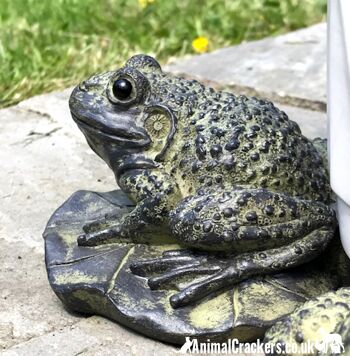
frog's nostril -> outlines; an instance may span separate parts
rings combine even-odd
[[[79,85],[79,89],[84,92],[86,92],[90,91],[90,90],[95,88],[99,88],[99,84],[96,80],[90,79],[85,79],[87,80],[83,80]]]
[[[82,81],[79,85],[79,89],[82,91],[86,92],[88,88],[86,81]]]

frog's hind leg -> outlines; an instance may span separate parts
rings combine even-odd
[[[333,235],[333,230],[325,227],[313,231],[301,239],[294,241],[287,246],[256,252],[244,253],[237,256],[228,256],[224,259],[213,256],[202,254],[198,254],[188,255],[187,252],[183,255],[169,257],[166,251],[161,258],[136,262],[129,267],[133,273],[142,276],[152,274],[153,276],[147,280],[151,289],[166,289],[172,286],[177,279],[182,277],[191,275],[195,277],[206,274],[206,278],[196,283],[193,283],[178,293],[171,296],[170,301],[173,308],[185,306],[201,299],[210,294],[219,290],[226,289],[239,282],[252,276],[262,274],[267,274],[294,267],[307,262],[316,257],[327,245]],[[155,277],[153,273],[159,273]]]
[[[187,305],[203,298],[211,293],[231,286],[254,275],[267,274],[280,271],[284,269],[295,267],[301,264],[308,262],[317,256],[327,245],[333,235],[333,231],[326,228],[320,228],[312,232],[300,240],[295,241],[286,246],[268,250],[252,253],[246,253],[235,257],[223,268],[218,272],[199,282],[191,285],[178,293],[171,296],[170,301],[171,305],[175,308]]]
[[[171,297],[171,303],[173,307],[179,307],[200,299],[209,294],[223,288],[230,286],[254,275],[271,273],[303,264],[317,257],[326,247],[333,236],[336,222],[334,212],[327,205],[317,202],[308,201],[263,189],[251,189],[237,190],[230,192],[214,192],[208,195],[197,195],[184,199],[170,215],[170,225],[172,232],[180,242],[190,247],[205,250],[231,251],[232,255],[224,265],[211,262],[212,269],[209,277],[197,283],[193,284]],[[196,273],[197,266],[193,266],[192,271],[179,269],[174,261],[174,271],[166,272],[161,279],[151,283],[153,287],[160,286],[164,287],[176,275],[183,273]],[[200,263],[200,267],[208,267],[208,260],[204,265]],[[219,271],[215,270],[216,266],[220,266]]]
[[[325,227],[333,233],[336,221],[334,212],[331,208],[320,202],[311,201],[264,189],[238,189],[231,191],[213,191],[207,194],[199,194],[183,199],[174,210],[170,211],[170,228],[174,236],[183,244],[190,247],[207,251],[221,251],[238,253],[252,251],[263,250],[287,245],[293,241],[301,239],[316,230]]]

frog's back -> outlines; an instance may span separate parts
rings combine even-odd
[[[176,179],[181,182],[186,195],[201,187],[221,186],[226,189],[238,186],[253,188],[266,188],[306,199],[329,202],[331,196],[327,169],[318,151],[308,139],[302,135],[299,126],[271,102],[253,97],[237,96],[231,93],[216,91],[197,82],[164,75],[160,76],[152,75],[153,86],[158,88],[153,91],[162,101],[174,108],[178,116],[178,131],[168,158],[168,165]]]

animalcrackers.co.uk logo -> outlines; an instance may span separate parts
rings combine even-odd
[[[320,354],[328,354],[326,353],[339,354],[345,352],[345,350],[341,335],[334,333],[329,333],[321,341],[315,342],[307,341],[300,344],[294,343],[272,343],[268,342],[264,343],[259,340],[251,343],[242,343],[237,339],[228,339],[225,343],[213,342],[208,338],[206,342],[200,341],[196,338],[186,337],[185,343],[184,343],[178,352],[184,354],[188,353],[199,354],[203,353],[218,354],[243,354],[241,353],[262,354],[313,354],[317,352]]]

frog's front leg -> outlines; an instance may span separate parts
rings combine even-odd
[[[92,246],[109,243],[130,241],[130,239],[135,239],[140,233],[150,229],[155,226],[159,229],[159,225],[164,225],[167,220],[169,212],[173,207],[179,193],[177,187],[166,173],[160,171],[136,170],[126,172],[119,180],[119,184],[123,189],[133,200],[137,202],[136,207],[129,213],[121,217],[117,215],[112,214],[100,220],[87,224],[83,227],[84,233],[78,237],[78,244],[84,246]]]
[[[220,289],[229,287],[253,275],[270,273],[297,266],[307,262],[316,257],[327,245],[333,236],[336,222],[334,212],[327,205],[317,202],[308,201],[263,189],[248,189],[229,192],[213,192],[208,195],[198,195],[184,199],[170,215],[170,223],[172,232],[181,242],[189,247],[210,250],[232,251],[226,263],[205,262],[206,268],[213,267],[209,277],[197,283],[192,284],[182,291],[172,296],[170,300],[173,307],[179,307],[200,299],[207,295]],[[196,275],[196,270],[203,267],[203,264],[196,265],[192,263],[190,270],[177,267],[174,261],[173,269],[158,277],[153,277],[148,281],[151,287],[164,287],[171,282],[171,278],[179,277],[183,273]],[[142,261],[131,267],[137,274],[142,268]]]
[[[145,227],[147,225],[153,226],[162,224],[166,209],[162,196],[147,198],[140,202],[134,209],[134,210],[124,216],[117,221],[110,217],[103,221],[103,220],[98,223],[99,229],[94,226],[91,232],[85,227],[85,233],[78,237],[78,244],[81,246],[93,246],[110,243],[119,242],[125,242],[137,237],[137,236]]]

